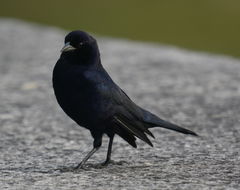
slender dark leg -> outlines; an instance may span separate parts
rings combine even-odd
[[[77,169],[85,167],[84,166],[84,165],[89,158],[101,147],[95,147],[85,156],[87,157],[83,157],[85,158],[74,168]]]
[[[101,147],[102,141],[102,136],[98,136],[100,137],[95,137],[94,140],[93,145],[93,149],[88,153],[86,157],[84,157],[84,158],[77,166],[76,168],[75,166],[75,169],[84,168],[84,165],[89,158]]]
[[[102,165],[104,166],[108,164],[109,164],[109,163],[111,159],[112,146],[114,137],[114,135],[110,137],[108,147],[107,155],[106,160]]]

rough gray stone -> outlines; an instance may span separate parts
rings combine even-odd
[[[171,47],[106,38],[98,38],[103,64],[117,83],[130,95],[135,102],[159,115],[163,118],[179,124],[197,132],[202,137],[196,138],[162,129],[152,129],[156,138],[153,142],[154,149],[138,140],[138,149],[132,148],[120,138],[116,138],[113,150],[113,159],[118,163],[101,169],[94,166],[105,159],[108,139],[104,138],[103,148],[89,161],[88,169],[76,172],[61,172],[60,168],[75,166],[92,147],[92,139],[88,131],[79,127],[65,115],[56,102],[51,85],[51,75],[53,67],[60,53],[66,31],[49,27],[45,27],[14,20],[2,19],[0,23],[0,155],[0,189],[132,189],[170,189],[240,189],[240,128],[239,124],[240,102],[240,61],[229,57],[192,52]]]

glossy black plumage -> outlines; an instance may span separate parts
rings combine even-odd
[[[136,142],[136,137],[142,140],[151,146],[153,145],[147,136],[154,137],[148,128],[157,127],[165,128],[188,134],[197,135],[193,132],[163,120],[138,106],[131,100],[121,88],[116,85],[102,66],[98,46],[96,40],[88,34],[82,31],[74,31],[65,36],[65,45],[62,51],[62,53],[54,68],[53,75],[53,86],[56,97],[59,104],[68,116],[81,126],[89,129],[94,139],[93,148],[92,150],[76,168],[82,167],[90,156],[101,146],[103,134],[107,134],[110,139],[107,157],[105,164],[106,164],[110,161],[112,144],[114,135],[117,134],[134,147],[137,147]]]

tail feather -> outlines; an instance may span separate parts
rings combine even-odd
[[[144,122],[145,122],[149,124],[149,128],[156,127],[160,127],[176,131],[181,133],[188,134],[195,136],[199,136],[194,132],[189,130],[172,123],[169,122],[161,119],[156,116],[153,114],[144,110]]]
[[[159,120],[158,122],[154,123],[148,123],[152,125],[152,127],[159,127],[157,126],[164,128],[176,131],[181,133],[188,134],[195,136],[199,136],[194,132],[189,130],[174,124],[163,120]]]

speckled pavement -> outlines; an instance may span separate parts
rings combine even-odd
[[[92,147],[92,138],[88,131],[78,126],[66,116],[57,104],[52,90],[51,77],[53,67],[59,56],[64,37],[67,32],[53,27],[46,27],[20,21],[5,19],[0,19],[0,26],[0,188],[17,190],[36,189],[72,190],[119,189],[139,190],[166,189],[172,190],[183,189],[189,190],[222,189],[240,189],[240,126],[239,122],[240,104],[240,60],[225,56],[193,52],[177,48],[101,37],[97,37],[101,51],[102,63],[115,81],[121,86],[136,103],[166,119],[188,128],[198,133],[201,137],[188,136],[164,129],[156,128],[151,130],[156,138],[153,142],[153,148],[138,140],[138,149],[132,148],[118,136],[115,140],[113,147],[113,159],[116,163],[104,168],[97,167],[100,162],[104,161],[106,154],[108,140],[105,136],[102,148],[90,159],[85,170],[63,172],[61,168],[70,168],[77,165]]]

